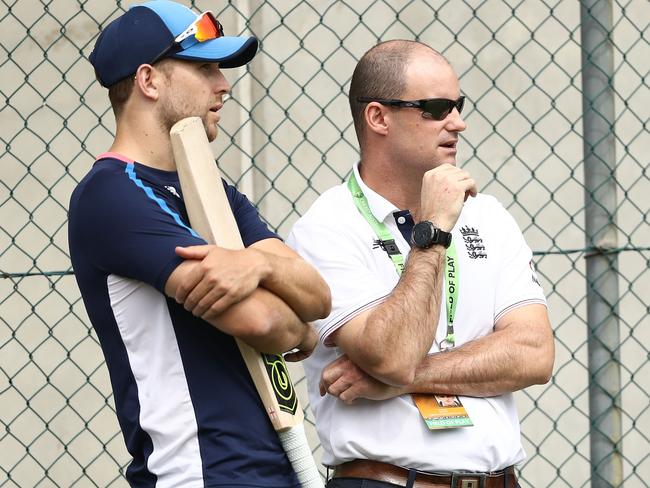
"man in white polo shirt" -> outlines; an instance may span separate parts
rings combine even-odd
[[[513,218],[495,198],[477,193],[476,184],[467,172],[455,166],[459,134],[466,127],[460,113],[464,104],[456,73],[444,57],[424,44],[411,41],[387,41],[369,50],[357,65],[350,84],[350,104],[362,155],[348,182],[325,192],[292,230],[288,243],[319,269],[332,290],[333,306],[331,316],[315,323],[321,340],[312,357],[305,361],[310,398],[324,451],[323,462],[335,469],[327,487],[516,487],[514,466],[524,459],[517,414],[512,392],[550,379],[554,360],[554,346],[544,295],[533,270],[532,253]]]

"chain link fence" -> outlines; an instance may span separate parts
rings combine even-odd
[[[267,222],[283,236],[322,191],[342,181],[359,155],[345,95],[355,63],[377,41],[394,38],[419,39],[444,53],[457,70],[469,102],[465,118],[468,126],[459,149],[460,163],[473,174],[484,192],[496,195],[516,217],[537,257],[538,274],[547,293],[558,351],[553,382],[517,393],[527,459],[520,469],[524,487],[650,486],[650,295],[650,176],[648,166],[650,103],[650,3],[646,0],[459,0],[447,1],[366,0],[196,1],[191,4],[198,11],[213,10],[229,33],[253,33],[261,39],[261,51],[248,67],[228,71],[234,93],[222,112],[221,133],[213,148],[222,169],[257,205]],[[96,83],[87,58],[98,32],[131,3],[100,0],[0,0],[0,216],[0,487],[122,487],[128,458],[116,420],[110,385],[99,344],[88,321],[69,263],[66,220],[69,195],[95,158],[110,146],[114,125],[105,90]],[[308,428],[317,460],[321,454],[307,410]],[[305,386],[299,366],[293,370],[305,406]]]

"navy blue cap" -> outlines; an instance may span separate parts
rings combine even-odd
[[[129,10],[109,24],[101,33],[89,58],[98,79],[102,86],[109,87],[121,80],[134,74],[140,65],[150,63],[161,53],[172,45],[176,37],[187,29],[197,18],[197,14],[185,6],[169,0],[154,0],[143,4],[132,6]],[[225,36],[203,42],[198,41],[191,36],[181,42],[180,49],[171,51],[166,57],[199,61],[218,62],[221,68],[231,68],[241,66],[249,62],[257,52],[258,42],[255,37],[245,37]]]

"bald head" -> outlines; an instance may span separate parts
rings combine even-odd
[[[364,123],[364,110],[367,104],[357,102],[357,97],[366,97],[388,99],[400,97],[407,87],[407,79],[406,74],[409,61],[415,52],[425,52],[441,63],[449,64],[444,56],[428,46],[417,41],[403,40],[392,40],[377,44],[363,55],[356,67],[352,77],[349,94],[349,101],[356,133],[361,145],[363,145]]]

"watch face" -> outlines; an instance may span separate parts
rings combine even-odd
[[[432,226],[427,222],[420,222],[414,226],[413,231],[413,241],[416,246],[421,247],[427,247],[431,245],[432,233]]]

